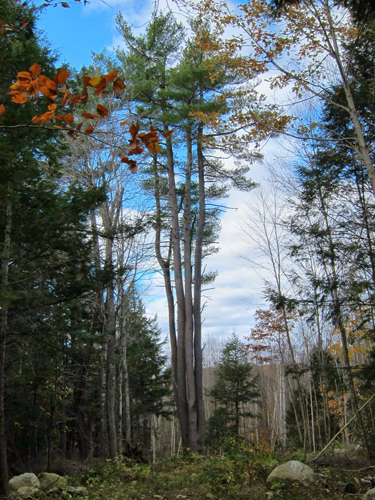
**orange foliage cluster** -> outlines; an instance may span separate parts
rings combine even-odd
[[[41,97],[46,98],[49,103],[47,112],[32,118],[32,124],[46,124],[58,121],[63,122],[62,125],[54,125],[54,128],[66,130],[72,139],[78,139],[79,134],[92,134],[95,126],[89,125],[81,132],[83,121],[74,125],[75,117],[72,113],[64,112],[67,106],[74,107],[80,103],[86,104],[89,98],[88,87],[93,88],[97,96],[108,92],[108,85],[112,83],[112,91],[117,94],[126,88],[123,81],[118,75],[118,71],[112,71],[105,75],[95,77],[83,76],[83,92],[74,95],[66,88],[66,82],[70,75],[67,69],[59,69],[52,79],[41,74],[41,66],[35,62],[27,71],[18,72],[16,82],[10,86],[11,91],[7,94],[12,95],[12,102],[22,105],[32,98],[37,100]],[[128,156],[140,154],[144,151],[145,146],[151,154],[156,155],[161,151],[160,140],[155,129],[151,125],[150,132],[139,132],[139,121],[131,125],[129,130],[131,137]],[[107,118],[109,111],[104,105],[98,104],[96,108],[96,114],[85,112],[80,115],[84,118],[90,120]],[[128,164],[131,172],[135,173],[137,169],[136,161],[127,157],[121,157],[121,161]],[[57,115],[58,107],[55,101],[57,97],[60,97],[59,107],[61,112]],[[0,115],[5,112],[5,106],[0,104]],[[165,138],[172,134],[173,130],[164,133]],[[126,121],[120,124],[125,125]],[[141,142],[144,147],[140,147]]]
[[[87,103],[89,95],[86,87],[93,87],[97,96],[101,95],[104,91],[109,83],[113,83],[113,92],[119,92],[125,88],[125,85],[121,78],[117,78],[118,72],[113,71],[106,75],[92,78],[85,76],[83,78],[84,87],[82,92],[73,96],[67,88],[65,84],[70,75],[67,69],[60,69],[54,76],[52,80],[41,74],[41,66],[35,62],[28,71],[17,72],[17,81],[9,87],[12,89],[9,93],[12,97],[12,101],[18,104],[26,103],[30,98],[39,99],[42,94],[50,103],[48,107],[48,111],[39,116],[34,116],[31,121],[35,124],[46,124],[56,120],[62,121],[69,126],[73,124],[75,117],[71,113],[56,114],[57,106],[54,102],[61,93],[61,98],[60,107],[63,108],[69,105],[75,106],[79,103]],[[108,115],[108,110],[103,106],[99,104],[97,107],[98,114],[83,113],[82,116],[88,119],[103,118]],[[69,133],[73,138],[75,133],[80,131],[83,123],[81,122],[76,127],[69,127]],[[93,132],[93,126],[88,126],[83,133],[89,134]],[[56,128],[60,128],[67,129],[65,125],[62,127],[57,124]]]
[[[161,151],[161,147],[159,143],[160,139],[157,134],[157,132],[151,125],[149,133],[143,132],[139,133],[139,123],[138,119],[136,124],[132,124],[130,128],[130,133],[132,138],[129,142],[129,147],[130,151],[127,156],[129,156],[137,154],[141,154],[144,150],[145,145],[149,151],[152,155],[156,155]],[[127,157],[123,157],[120,161],[128,164],[131,172],[136,173],[137,170],[136,161]],[[173,129],[163,134],[166,139],[169,136],[173,133]],[[140,141],[143,143],[143,147],[140,146]]]

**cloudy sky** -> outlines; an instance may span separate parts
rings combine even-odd
[[[241,237],[241,225],[248,211],[247,205],[254,203],[255,196],[254,191],[246,194],[235,192],[226,202],[228,209],[222,216],[222,227],[219,244],[220,252],[207,259],[207,270],[218,271],[218,276],[211,289],[204,291],[205,305],[203,332],[205,336],[222,339],[229,336],[234,329],[242,338],[249,334],[251,327],[254,323],[254,311],[265,306],[262,296],[262,278],[259,270],[246,268],[238,255],[247,251],[247,246]],[[155,8],[155,3],[150,1],[118,0],[92,0],[85,6],[69,0],[70,8],[64,8],[60,6],[47,8],[40,18],[39,27],[44,32],[52,47],[59,55],[59,63],[66,62],[77,68],[91,63],[91,52],[100,52],[105,48],[110,50],[122,43],[115,28],[115,16],[121,11],[125,19],[136,28],[142,29],[150,18],[151,13]],[[163,334],[167,334],[167,310],[165,300],[157,283],[149,288],[146,299],[146,308],[151,315],[157,313]],[[263,183],[266,169],[264,165],[259,163],[252,167],[251,176],[256,182]],[[157,6],[159,10],[170,8],[183,21],[183,17],[172,2],[162,0]],[[265,158],[272,163],[274,145],[269,142],[264,148]]]

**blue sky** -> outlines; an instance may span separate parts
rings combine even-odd
[[[94,2],[85,6],[73,1],[68,3],[72,6],[68,9],[60,6],[46,8],[40,16],[38,26],[45,34],[51,44],[51,48],[59,53],[59,63],[68,63],[78,69],[83,65],[89,65],[91,60],[91,52],[100,52],[106,47],[111,47],[116,33],[114,18],[120,9],[119,7],[112,7],[94,0]]]

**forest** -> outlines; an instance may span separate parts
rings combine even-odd
[[[135,30],[121,11],[115,16],[120,47],[94,54],[88,67],[57,66],[57,55],[38,28],[38,20],[46,10],[73,9],[73,2],[0,0],[0,336],[0,498],[185,499],[305,499],[375,498],[375,242],[374,110],[375,106],[375,1],[370,0],[249,0],[245,3],[176,1],[172,9],[156,6],[141,30]],[[247,201],[247,216],[238,226],[246,247],[237,264],[257,271],[262,281],[263,306],[257,309],[245,338],[229,330],[226,339],[207,336],[205,329],[205,292],[215,286],[216,273],[209,270],[210,258],[220,252],[218,241],[227,201],[238,190]],[[166,303],[168,319],[165,330],[147,310],[147,285],[156,280]],[[282,479],[275,471],[290,464],[307,476]],[[15,487],[17,478],[30,473],[37,482]],[[262,164],[262,182],[253,182],[250,169]],[[216,314],[218,326],[222,320],[220,309]]]

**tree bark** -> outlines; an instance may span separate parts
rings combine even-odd
[[[203,159],[202,145],[203,127],[200,125],[198,129],[197,140],[198,185],[199,213],[196,235],[195,258],[194,291],[194,324],[195,330],[194,345],[195,367],[195,376],[198,424],[198,441],[200,445],[204,445],[206,434],[206,422],[203,393],[203,364],[202,341],[202,306],[201,302],[202,284],[202,258],[203,240],[206,212],[205,187],[204,158]]]
[[[8,498],[9,490],[8,465],[7,462],[7,448],[5,422],[5,409],[4,405],[5,389],[5,369],[6,337],[8,326],[8,307],[5,303],[1,308],[0,315],[0,494]],[[7,292],[9,279],[9,265],[11,242],[12,206],[8,193],[6,209],[4,244],[2,255],[2,274],[1,291],[3,296]]]
[[[174,163],[171,139],[169,137],[166,142],[169,192],[169,199],[171,214],[172,247],[173,249],[173,265],[177,306],[177,347],[176,364],[177,368],[176,373],[177,395],[176,405],[179,418],[183,445],[186,447],[190,447],[188,410],[187,405],[186,375],[185,352],[185,300],[183,286],[181,249],[180,248],[180,241],[179,214],[175,181]]]

